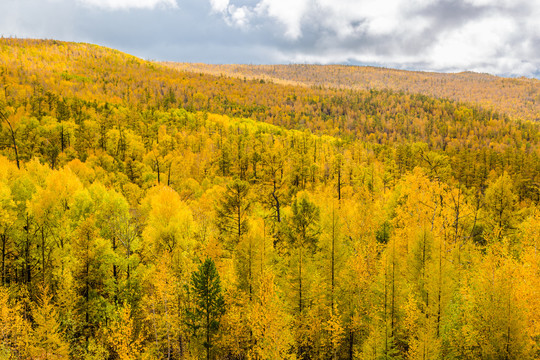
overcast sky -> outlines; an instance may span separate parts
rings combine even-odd
[[[88,42],[115,48],[146,59],[186,62],[265,64],[272,63],[328,63],[361,64],[417,70],[456,72],[465,70],[505,75],[540,77],[540,1],[536,0],[0,0],[0,35]]]

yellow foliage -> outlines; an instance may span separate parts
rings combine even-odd
[[[118,311],[117,316],[112,322],[107,333],[107,340],[110,346],[117,355],[119,360],[131,360],[140,358],[141,346],[141,339],[137,334],[134,325],[131,308],[129,304],[125,303]]]
[[[159,187],[148,194],[147,199],[149,205],[148,224],[144,232],[144,236],[154,248],[155,254],[161,249],[171,252],[178,250],[182,252],[189,251],[194,244],[192,237],[193,217],[190,209],[180,198],[177,192],[168,187]]]

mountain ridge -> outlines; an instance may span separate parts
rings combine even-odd
[[[306,64],[272,65],[216,64],[160,62],[167,66],[186,71],[207,73],[218,76],[223,75],[251,79],[262,79],[290,85],[317,86],[324,86],[341,89],[366,90],[375,89],[380,90],[387,89],[395,91],[402,91],[475,104],[504,113],[510,116],[528,120],[540,121],[540,80],[532,78],[512,78],[483,73],[470,72],[446,73],[405,70],[367,66],[345,65],[322,65]],[[332,74],[333,78],[328,77],[328,73]]]

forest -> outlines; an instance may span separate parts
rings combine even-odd
[[[387,68],[360,66],[295,64],[283,65],[210,64],[162,62],[166,66],[185,71],[212,74],[217,76],[224,75],[244,79],[256,79],[285,84],[360,90],[386,90],[401,91],[451,99],[457,101],[474,103],[512,116],[530,120],[540,120],[540,80],[531,78],[504,78],[482,73],[467,72],[455,73],[440,73],[416,71],[409,71]]]
[[[291,75],[289,84],[251,76],[227,76],[171,67],[91,44],[41,40],[1,38],[0,49],[0,359],[540,359],[540,125],[531,118],[484,105],[481,101],[461,102],[431,94],[429,88],[413,90],[341,88],[326,80],[326,86],[305,86]]]

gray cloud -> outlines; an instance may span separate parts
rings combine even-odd
[[[5,0],[0,3],[0,34],[5,36],[32,37],[89,42],[112,47],[147,59],[218,63],[289,63],[293,62],[366,64],[417,70],[458,71],[468,70],[506,75],[538,76],[540,63],[540,6],[525,0],[381,0],[377,2],[358,0],[78,0]]]
[[[539,66],[537,46],[533,45],[540,27],[540,4],[523,1],[451,0],[395,0],[379,1],[377,6],[373,6],[373,2],[342,0],[289,0],[286,7],[279,1],[261,0],[249,7],[243,6],[252,18],[244,20],[244,24],[256,24],[264,19],[273,21],[273,28],[280,27],[281,40],[275,43],[281,61],[331,63],[363,63],[423,70],[454,71],[470,70],[491,72],[508,75],[535,75]],[[230,0],[227,7],[221,6],[223,17],[232,26],[231,14],[242,5]]]

